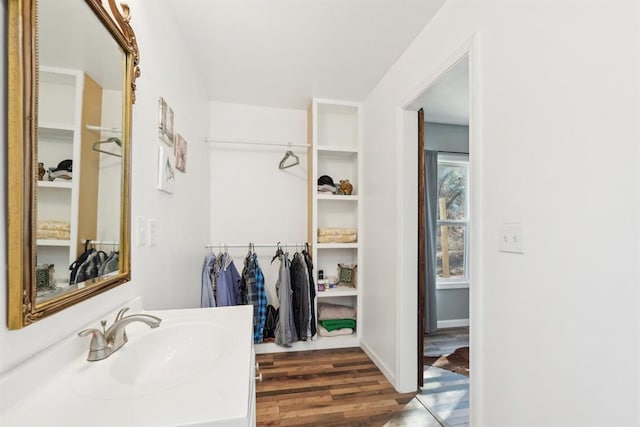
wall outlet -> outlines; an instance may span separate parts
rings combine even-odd
[[[141,216],[137,216],[136,221],[136,242],[137,246],[141,247],[146,245],[147,239],[147,222],[145,217]]]
[[[524,253],[524,225],[515,223],[517,224],[502,224],[500,229],[499,240],[499,249],[501,252],[518,253]]]
[[[156,246],[157,232],[157,222],[155,218],[149,218],[148,223],[148,246],[153,247],[151,246]]]

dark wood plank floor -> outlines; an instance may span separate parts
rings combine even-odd
[[[257,356],[264,382],[257,384],[257,426],[314,425],[355,426],[441,426],[415,398],[415,393],[402,394],[397,392],[366,354],[359,348],[268,354]]]

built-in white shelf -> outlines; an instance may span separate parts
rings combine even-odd
[[[69,179],[69,181],[57,180],[59,181],[38,181],[38,187],[41,188],[46,188],[67,189],[71,189],[72,187],[72,183]]]
[[[346,201],[357,201],[358,199],[358,195],[344,195],[324,194],[318,193],[317,195],[317,199],[320,200],[325,200]]]
[[[354,288],[334,288],[330,289],[325,289],[325,291],[317,291],[317,298],[328,298],[335,297],[354,296],[358,296],[358,290]]]
[[[37,245],[40,246],[64,247],[70,247],[71,245],[71,241],[69,240],[47,239],[37,239]]]
[[[317,246],[318,249],[356,249],[358,248],[358,244],[357,242],[355,243],[318,243]]]
[[[295,342],[289,347],[280,346],[274,343],[267,343],[255,344],[254,346],[256,354],[274,353],[281,352],[287,352],[313,350],[340,348],[359,347],[360,344],[357,336],[355,333],[351,335],[331,337],[322,337],[318,336],[317,340],[301,341]]]
[[[358,153],[358,149],[353,147],[346,146],[330,145],[317,145],[318,157],[330,156],[335,157],[337,156],[351,158],[356,157]]]
[[[70,125],[58,123],[40,123],[38,127],[39,136],[47,138],[66,139],[73,143],[73,136],[75,129],[73,125]]]

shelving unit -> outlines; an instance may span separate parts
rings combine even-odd
[[[68,181],[59,180],[53,181],[37,181],[37,221],[53,220],[69,222],[71,226],[70,240],[37,239],[37,264],[53,264],[55,271],[54,277],[64,280],[68,278],[68,266],[76,257],[76,247],[77,233],[79,190],[78,182],[81,147],[81,130],[83,95],[84,75],[81,71],[40,66],[40,92],[38,134],[38,161],[44,163],[45,170],[57,166],[62,160],[71,159],[73,163],[73,179]]]
[[[338,264],[356,264],[358,268],[356,273],[359,277],[362,266],[360,246],[361,205],[358,198],[361,193],[361,106],[357,103],[319,99],[314,99],[309,112],[309,126],[311,150],[309,157],[309,191],[309,221],[308,238],[312,245],[312,255],[315,265],[316,284],[318,279],[318,271],[323,270],[325,278],[338,275]],[[317,303],[324,302],[351,306],[357,308],[356,331],[352,336],[330,337],[318,337],[318,342],[324,348],[359,346],[361,310],[360,288],[364,285],[358,276],[356,288],[336,287],[317,292]],[[354,243],[318,243],[318,229],[325,227],[343,227],[357,229],[358,241]],[[329,175],[337,186],[342,179],[348,179],[353,186],[353,193],[349,195],[336,195],[317,192],[317,183],[319,176]]]

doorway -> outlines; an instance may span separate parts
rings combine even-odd
[[[469,270],[470,261],[469,226],[471,219],[470,203],[469,124],[470,102],[469,55],[465,54],[442,73],[411,105],[418,109],[418,206],[418,372],[419,400],[445,425],[468,425],[470,404],[469,394],[469,354],[470,298],[471,276]]]

